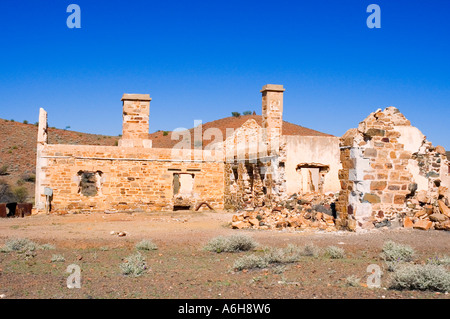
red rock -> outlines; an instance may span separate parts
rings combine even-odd
[[[239,229],[245,228],[249,227],[249,223],[241,221],[237,221],[239,222],[232,222],[232,228]]]
[[[432,224],[432,222],[428,220],[418,220],[418,221],[414,223],[413,228],[418,229],[427,230],[431,228]]]
[[[438,200],[439,210],[440,208],[441,213],[447,216],[448,217],[450,217],[450,208],[449,208],[445,205],[444,201],[440,200]]]
[[[260,223],[258,219],[254,218],[252,218],[247,221],[253,226],[259,226],[259,222]]]
[[[404,219],[403,226],[406,228],[413,228],[413,223],[411,219],[409,218],[411,217],[405,217]]]

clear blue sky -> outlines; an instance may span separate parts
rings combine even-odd
[[[260,89],[265,83],[282,84],[286,87],[284,120],[321,131],[340,136],[378,108],[396,106],[436,145],[440,144],[450,151],[450,1],[377,0],[281,1],[224,1],[52,0],[0,0],[0,118],[37,122],[39,106],[49,111],[49,125],[84,132],[117,135],[121,133],[121,97],[123,93],[149,93],[153,99],[151,103],[150,132],[193,126],[195,118],[205,122],[229,116],[232,112],[249,110],[261,113]],[[368,29],[366,8],[371,2],[381,6],[381,29]],[[68,29],[66,7],[74,2],[81,7],[81,29]]]

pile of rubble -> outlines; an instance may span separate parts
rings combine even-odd
[[[276,229],[289,228],[294,230],[309,229],[318,229],[328,231],[336,231],[334,202],[337,200],[337,194],[328,194],[310,193],[301,195],[296,194],[292,195],[289,199],[281,202],[274,208],[262,207],[258,207],[254,209],[241,211],[232,217],[232,228],[241,229],[245,228],[260,229]]]
[[[420,191],[415,194],[415,196],[408,200],[407,205],[411,210],[405,217],[402,225],[407,228],[414,228],[426,230],[431,229],[446,230],[450,230],[450,193],[447,187],[439,186],[437,193],[428,193],[425,191]]]

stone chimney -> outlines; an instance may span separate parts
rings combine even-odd
[[[151,148],[152,146],[151,140],[148,139],[149,133],[149,123],[150,103],[151,99],[149,94],[124,94],[122,98],[123,104],[123,125],[122,138],[119,142],[119,147],[138,147]]]
[[[270,151],[268,152],[274,151],[278,152],[279,145],[282,132],[282,126],[283,118],[282,120],[283,110],[283,93],[285,90],[282,85],[267,84],[263,87],[261,91],[262,95],[262,126],[265,131],[266,137],[266,141]]]

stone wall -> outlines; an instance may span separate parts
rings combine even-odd
[[[224,209],[224,164],[221,156],[214,157],[206,151],[201,151],[200,155],[193,152],[185,153],[182,158],[175,159],[171,149],[143,149],[120,147],[63,145],[45,145],[40,152],[42,167],[42,171],[39,188],[48,187],[53,188],[53,197],[52,206],[53,210],[67,210],[71,211],[84,210],[173,210],[175,203],[174,188],[174,174],[190,174],[194,176],[193,183],[193,191],[190,197],[182,201],[193,209],[200,203],[205,202],[215,209]],[[86,173],[86,182],[96,183],[97,191],[94,195],[88,196],[82,194],[93,194],[89,192],[82,192],[82,176]],[[45,197],[41,191],[38,195],[41,201],[45,201]],[[90,180],[96,178],[95,182]]]
[[[357,129],[351,129],[342,136],[340,146],[342,168],[339,172],[341,188],[336,207],[338,214],[337,225],[354,230],[359,227],[366,228],[389,226],[393,227],[402,225],[405,218],[418,208],[411,204],[411,200],[417,196],[419,190],[428,194],[437,193],[437,189],[441,183],[441,167],[447,160],[441,151],[436,153],[436,149],[396,108],[388,107],[384,111],[378,110],[370,115],[361,123]]]

